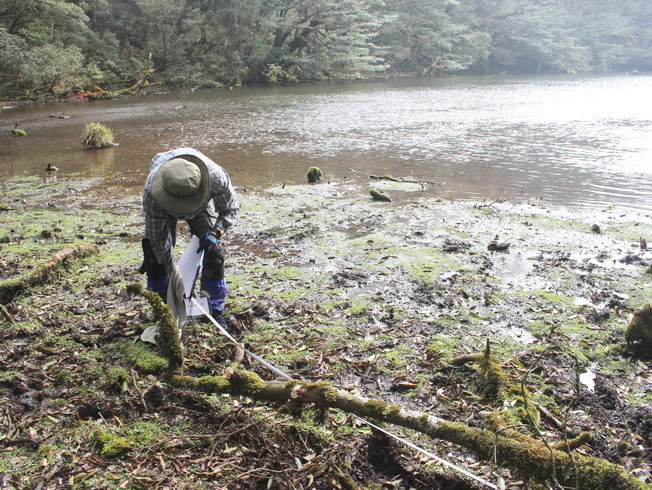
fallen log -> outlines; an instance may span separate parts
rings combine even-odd
[[[628,474],[624,468],[603,459],[575,454],[571,457],[568,452],[548,447],[542,442],[514,430],[504,429],[497,432],[468,426],[462,423],[447,421],[429,414],[406,410],[379,400],[368,399],[337,389],[325,382],[306,383],[296,380],[285,382],[264,381],[256,373],[227,369],[224,376],[210,376],[198,378],[173,374],[168,381],[175,387],[194,390],[209,394],[222,393],[247,396],[258,401],[315,404],[325,407],[338,409],[362,417],[387,422],[423,433],[433,438],[450,442],[469,450],[482,459],[492,461],[499,465],[515,470],[524,477],[540,482],[546,482],[553,478],[561,485],[572,485],[576,488],[590,490],[598,488],[638,489],[642,490],[650,487]]]
[[[80,244],[75,246],[66,247],[57,252],[43,264],[30,271],[15,278],[5,280],[0,282],[0,303],[7,303],[28,288],[44,283],[53,277],[57,272],[66,267],[74,260],[84,258],[99,252],[99,248],[95,245]]]

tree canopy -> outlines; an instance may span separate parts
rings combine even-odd
[[[647,0],[214,0],[0,0],[0,94],[6,96],[32,96],[131,85],[147,71],[151,79],[176,87],[191,88],[254,83],[284,83],[305,80],[360,78],[372,73],[438,76],[454,73],[555,73],[643,71],[652,69],[652,4]]]

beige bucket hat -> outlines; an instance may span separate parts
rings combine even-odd
[[[198,157],[194,155],[181,155],[175,158],[163,163],[157,170],[152,183],[152,195],[157,204],[172,215],[180,216],[196,214],[208,202],[210,191],[210,177],[206,164]]]

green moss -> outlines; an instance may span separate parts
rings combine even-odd
[[[69,383],[75,379],[76,377],[74,372],[68,369],[61,369],[55,374],[54,378],[57,385],[60,385],[65,383]]]
[[[381,400],[369,400],[364,403],[364,408],[369,411],[370,416],[375,418],[382,419],[388,418],[394,416],[400,412],[401,408],[396,405],[389,404]]]
[[[303,384],[303,382],[299,380],[295,379],[294,379],[286,382],[285,386],[287,390],[291,390],[295,388],[295,387]]]
[[[176,374],[171,376],[168,381],[172,386],[186,388],[191,388],[195,386],[196,378],[189,376],[185,376]]]
[[[168,361],[151,350],[148,346],[143,343],[126,343],[121,345],[121,349],[128,361],[135,365],[136,369],[142,373],[151,374],[157,374],[163,372],[168,366]]]
[[[6,303],[10,301],[16,296],[28,288],[38,286],[43,284],[55,277],[63,270],[69,269],[78,260],[99,252],[98,246],[79,244],[74,247],[67,247],[63,249],[61,253],[53,257],[22,274],[18,277],[2,281],[0,281],[0,302]]]
[[[5,332],[15,337],[17,337],[25,335],[30,336],[41,333],[43,331],[43,327],[41,323],[35,320],[27,320],[14,323],[7,323],[0,326],[0,332]]]
[[[9,382],[20,379],[24,376],[19,372],[15,371],[11,371],[7,370],[9,371],[0,371],[0,382]]]
[[[359,295],[354,297],[348,302],[347,301],[346,313],[351,316],[366,314],[372,307],[372,297],[368,295]]]
[[[136,451],[149,446],[158,441],[165,436],[163,429],[158,423],[147,421],[139,421],[131,425],[126,425],[119,428],[112,432],[102,429],[97,429],[92,432],[91,437],[93,441],[97,444],[101,456],[107,458],[118,458],[130,452]]]
[[[400,260],[400,265],[405,268],[409,275],[414,278],[422,281],[429,286],[439,281],[441,276],[447,272],[455,271],[460,272],[465,270],[465,266],[451,258],[449,254],[443,254],[439,248],[431,247],[411,247],[408,249],[401,251]]]
[[[332,403],[336,401],[338,396],[338,390],[329,383],[325,381],[321,381],[314,383],[310,383],[306,386],[310,389],[317,389],[319,392],[327,402]]]
[[[23,291],[27,286],[26,278],[21,277],[9,279],[0,282],[0,302],[6,303],[12,299],[16,295]]]
[[[207,394],[218,393],[223,393],[229,391],[231,386],[229,380],[221,376],[207,376],[197,379],[196,388],[200,391]]]
[[[128,371],[121,367],[110,367],[106,373],[107,381],[121,383],[126,382],[130,379],[130,375]]]
[[[129,294],[136,295],[141,295],[144,290],[145,289],[141,283],[131,283],[126,286],[126,290]]]
[[[57,350],[51,347],[41,344],[36,344],[38,345],[34,346],[34,350],[43,354],[47,356],[51,356],[57,354]]]
[[[103,430],[97,429],[99,430],[94,431],[92,435],[93,440],[98,444],[101,456],[107,458],[115,458],[123,455],[131,451],[134,447],[132,443],[127,439]]]
[[[51,456],[54,450],[53,446],[49,444],[40,444],[37,451],[37,455],[42,458],[47,458]]]
[[[239,393],[246,394],[251,394],[253,395],[261,391],[265,386],[265,382],[255,373],[248,371],[237,371],[237,376],[236,383],[233,388]]]
[[[407,365],[409,357],[414,354],[413,348],[407,345],[398,345],[393,349],[386,351],[381,355],[390,362],[390,369],[399,369]]]
[[[429,342],[424,351],[427,360],[435,363],[438,365],[442,365],[448,363],[456,354],[460,347],[459,339],[454,339],[454,338],[441,335],[435,335],[430,338]]]
[[[510,380],[499,363],[493,355],[485,353],[479,363],[479,367],[484,383],[484,387],[486,392],[490,397],[500,399],[504,398],[506,389]]]

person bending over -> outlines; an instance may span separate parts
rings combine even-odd
[[[200,287],[207,295],[211,315],[224,325],[223,312],[227,288],[224,273],[224,255],[220,242],[224,233],[233,223],[239,207],[229,175],[225,170],[199,151],[191,148],[181,148],[156,154],[150,163],[150,172],[145,184],[142,203],[145,217],[145,236],[143,243],[144,261],[140,271],[147,274],[147,288],[157,293],[166,301],[168,284],[173,267],[173,250],[176,239],[176,225],[178,220],[184,220],[188,223],[191,233],[199,238],[200,249],[204,251]]]

